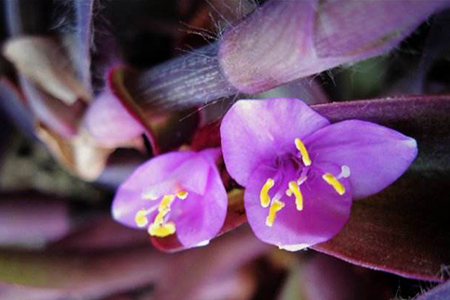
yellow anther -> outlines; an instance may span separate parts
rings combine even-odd
[[[293,194],[291,190],[289,189],[287,189],[285,193],[288,197],[292,196]]]
[[[178,198],[183,200],[187,198],[188,194],[188,192],[186,191],[179,191],[176,195]]]
[[[322,177],[327,183],[333,187],[338,194],[342,196],[343,195],[345,194],[345,188],[343,184],[330,173],[324,173]]]
[[[144,209],[142,209],[138,211],[135,216],[135,222],[138,227],[144,227],[148,224],[147,211]]]
[[[275,199],[272,203],[269,210],[269,214],[266,219],[266,225],[270,227],[272,227],[275,221],[277,212],[281,210],[285,205],[284,203],[277,199]]]
[[[174,223],[170,222],[169,223],[163,224],[151,224],[148,229],[148,233],[152,236],[161,237],[165,237],[175,233],[176,229],[176,227]]]
[[[300,153],[302,157],[303,164],[306,166],[310,166],[311,164],[311,160],[308,152],[303,142],[298,138],[295,139],[295,144],[297,149]]]
[[[289,189],[295,197],[296,199],[295,201],[297,210],[300,211],[303,209],[303,196],[300,190],[300,188],[296,181],[290,181],[289,184]]]
[[[268,193],[270,189],[274,186],[275,183],[273,179],[269,178],[266,182],[262,188],[260,192],[260,198],[261,206],[265,208],[269,206],[270,202],[270,197]]]

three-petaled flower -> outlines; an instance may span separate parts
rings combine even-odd
[[[417,155],[417,145],[415,140],[391,129],[373,123],[356,120],[349,120],[332,124],[301,101],[297,99],[269,99],[265,101],[259,100],[248,100],[238,101],[229,111],[223,119],[221,127],[222,150],[227,170],[236,181],[246,188],[244,199],[246,212],[249,223],[258,238],[268,243],[290,250],[298,250],[328,240],[340,231],[348,220],[353,199],[360,199],[380,191],[397,179],[409,166]]]
[[[136,228],[147,228],[149,235],[157,237],[164,237],[175,234],[182,245],[187,248],[207,244],[209,240],[216,236],[224,222],[227,209],[227,195],[215,162],[220,158],[220,149],[207,149],[200,152],[186,151],[173,152],[158,156],[152,159],[138,168],[119,188],[114,199],[112,209],[113,217],[120,222],[128,226]]]

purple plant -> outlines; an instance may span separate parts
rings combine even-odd
[[[1,2],[4,25],[0,30],[0,111],[2,130],[0,138],[0,300],[106,299],[110,300],[303,299],[410,299],[420,292],[421,280],[435,283],[447,280],[450,261],[450,189],[450,106],[448,64],[449,1],[357,1],[305,0],[301,1],[195,0],[139,1],[105,0],[18,0]],[[444,299],[450,296],[448,282],[426,293],[420,299]],[[31,139],[26,141],[7,121],[9,115]],[[72,174],[65,174],[44,151],[41,144]],[[282,252],[272,245],[288,250],[310,248],[309,252]]]

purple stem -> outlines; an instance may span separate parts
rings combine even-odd
[[[76,64],[74,64],[78,66],[79,77],[82,78],[84,85],[87,90],[91,90],[91,76],[90,72],[91,62],[91,50],[92,22],[92,16],[93,12],[94,0],[85,0],[81,1],[73,1],[73,5],[75,6],[76,18],[76,47],[73,49],[78,53],[74,53],[74,55],[78,60]]]
[[[215,43],[174,59],[143,72],[132,78],[128,78],[126,82],[131,94],[135,96],[138,102],[162,109],[177,109],[195,106],[199,106],[218,99],[227,97],[239,93],[236,89],[232,87],[224,77],[220,68],[217,54],[219,45]]]

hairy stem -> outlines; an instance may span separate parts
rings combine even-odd
[[[127,79],[126,83],[132,95],[143,105],[155,107],[159,109],[177,109],[189,106],[203,105],[214,100],[230,96],[239,93],[236,89],[232,87],[224,77],[220,68],[217,54],[219,45],[215,43],[157,66],[149,70],[140,73]]]

